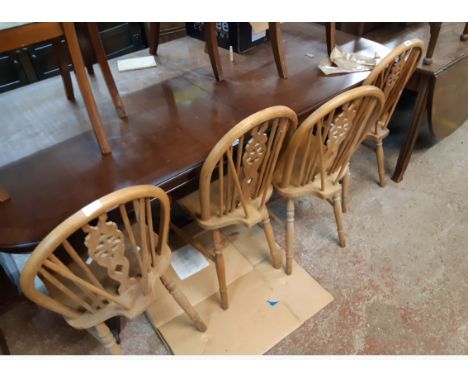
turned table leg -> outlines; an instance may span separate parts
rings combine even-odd
[[[216,24],[213,22],[204,22],[204,29],[206,45],[214,75],[217,81],[223,81],[223,72],[220,59],[217,41],[216,30]]]
[[[429,65],[432,63],[432,59],[433,53],[435,49],[440,31],[442,23],[431,22],[430,25],[430,39],[429,41],[427,50],[426,55],[423,60],[423,64],[425,65]]]
[[[77,79],[78,84],[85,103],[90,120],[101,150],[102,154],[108,154],[112,152],[106,136],[94,97],[86,74],[83,60],[78,42],[74,25],[68,22],[69,23],[62,23],[62,25]]]
[[[117,88],[111,71],[109,66],[98,30],[97,23],[89,22],[87,25],[88,30],[92,46],[103,75],[106,85],[110,94],[116,110],[119,117],[123,119],[127,117],[126,113]]]
[[[5,202],[10,199],[10,195],[8,193],[4,188],[0,186],[0,203],[3,202]]]
[[[55,56],[56,57],[60,75],[61,75],[66,95],[67,99],[71,101],[75,101],[73,86],[72,82],[69,68],[68,68],[66,60],[64,56],[64,49],[61,42],[61,38],[56,38],[52,43]]]
[[[122,327],[122,318],[119,316],[115,316],[105,321],[105,323],[109,328],[115,339],[117,344],[120,344],[120,335]]]
[[[279,22],[269,22],[269,32],[268,30],[270,40],[277,69],[280,78],[285,79],[288,77],[287,73],[287,69],[285,59],[284,47],[283,44],[281,31]]]
[[[393,181],[397,182],[401,181],[409,163],[419,132],[422,118],[424,112],[427,108],[427,104],[429,85],[430,77],[426,76],[421,76],[419,80],[418,89],[418,93],[414,110],[411,122],[407,132],[406,138],[401,147],[395,170],[392,177]]]
[[[460,40],[463,41],[467,41],[468,39],[468,22],[464,24],[466,25],[465,26],[463,31],[460,37]]]
[[[149,34],[148,38],[149,52],[150,55],[157,55],[158,45],[159,45],[160,31],[160,22],[150,22],[149,25]]]
[[[327,22],[326,25],[326,36],[327,50],[329,57],[336,44],[336,23],[334,22]]]

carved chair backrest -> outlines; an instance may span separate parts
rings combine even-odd
[[[242,207],[245,218],[249,217],[247,205],[251,200],[260,200],[260,206],[265,205],[268,191],[271,187],[272,178],[282,146],[288,131],[293,130],[297,127],[297,116],[290,108],[283,106],[274,106],[255,113],[241,121],[220,139],[208,156],[201,170],[199,191],[200,191],[201,214],[202,221],[210,218],[212,214],[210,207],[213,201],[218,205],[216,215],[221,216],[227,215],[235,209]],[[211,183],[214,179],[215,172],[218,178],[217,192],[211,195]]]
[[[382,60],[372,71],[362,85],[373,85],[378,87],[383,91],[386,100],[382,110],[378,121],[383,127],[387,126],[402,93],[407,83],[413,74],[417,66],[422,55],[423,43],[420,39],[412,39],[404,42],[397,47],[385,57]]]
[[[104,309],[131,310],[133,301],[128,296],[150,295],[151,291],[152,274],[162,270],[156,269],[159,263],[170,264],[170,258],[166,261],[161,261],[162,257],[172,255],[167,246],[170,207],[168,196],[158,187],[147,185],[128,187],[109,194],[95,201],[69,217],[49,233],[40,243],[33,252],[21,274],[21,287],[25,295],[32,301],[69,319],[76,319],[85,315],[100,315]],[[160,222],[153,223],[151,201],[160,209]],[[47,288],[47,295],[35,287],[36,275],[42,280]],[[78,234],[86,234],[83,245],[78,244],[74,238]],[[153,233],[157,225],[159,234]],[[131,224],[134,217],[137,223]]]
[[[351,156],[362,141],[372,125],[376,121],[382,107],[384,100],[383,92],[374,86],[361,86],[361,87],[344,92],[324,104],[301,123],[288,143],[285,151],[281,158],[282,164],[277,184],[281,187],[300,187],[316,180],[316,176],[320,176],[320,183],[323,192],[330,177],[332,184],[336,184],[344,175]]]

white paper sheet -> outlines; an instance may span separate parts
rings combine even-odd
[[[343,52],[337,45],[331,53],[329,58],[322,59],[318,66],[325,75],[344,73],[348,73],[366,71],[372,70],[381,59],[376,55],[373,57],[367,56],[363,54],[353,52],[351,53]]]
[[[209,266],[209,264],[205,257],[198,251],[194,247],[187,245],[173,252],[172,266],[175,271],[180,279],[183,280],[189,277],[205,268]]]
[[[152,56],[139,57],[119,60],[117,61],[118,69],[120,72],[132,70],[143,69],[157,66],[157,64],[154,56],[150,55]]]

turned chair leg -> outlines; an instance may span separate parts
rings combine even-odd
[[[177,286],[173,278],[166,274],[161,276],[160,279],[163,284],[170,293],[174,299],[178,304],[184,311],[193,322],[198,330],[202,332],[206,331],[207,327],[187,298],[183,293]]]
[[[275,269],[279,269],[281,266],[281,257],[279,249],[277,244],[275,240],[273,231],[268,212],[267,210],[264,215],[266,215],[263,220],[263,227],[266,239],[268,244],[273,266]]]
[[[122,351],[120,347],[117,343],[116,340],[108,326],[106,324],[102,323],[89,330],[102,345],[113,355],[122,355]]]
[[[341,247],[345,247],[346,245],[346,241],[344,232],[343,228],[342,215],[342,210],[341,199],[340,194],[336,194],[333,198],[333,204],[336,223],[338,236],[339,239],[339,243]]]
[[[342,212],[346,213],[348,209],[348,205],[349,185],[349,168],[348,168],[342,180]]]
[[[287,216],[286,239],[286,274],[290,275],[292,273],[292,269],[294,254],[294,237],[295,233],[294,220],[294,198],[288,198],[287,203]]]
[[[220,230],[214,230],[213,233],[214,258],[218,280],[221,300],[221,307],[225,310],[229,308],[228,300],[226,279],[224,258],[222,252],[222,239]]]
[[[379,181],[379,185],[382,187],[386,186],[385,185],[385,177],[384,160],[384,156],[383,143],[381,139],[377,141],[376,146],[376,154],[378,166]]]

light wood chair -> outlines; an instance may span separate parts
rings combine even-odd
[[[206,331],[206,326],[188,300],[177,287],[168,270],[171,266],[172,253],[167,243],[170,214],[169,198],[159,187],[147,185],[129,187],[109,194],[88,205],[64,221],[47,235],[35,249],[22,272],[20,281],[21,289],[28,298],[39,305],[63,316],[69,325],[78,329],[87,329],[113,354],[121,354],[121,350],[105,321],[112,317],[121,316],[133,319],[145,311],[156,299],[155,286],[159,279],[201,332]],[[151,201],[159,202],[160,214],[158,234],[154,232]],[[48,295],[35,288],[35,276],[40,278],[46,286]],[[84,245],[79,246],[76,242],[76,234],[85,234]],[[136,221],[132,226],[131,219],[135,215]]]
[[[287,200],[286,249],[286,273],[291,275],[294,252],[294,198],[309,196],[315,196],[328,201],[333,205],[340,246],[344,247],[346,243],[342,220],[342,210],[346,211],[349,179],[349,162],[352,155],[376,120],[381,110],[384,100],[383,92],[374,86],[361,86],[361,87],[344,92],[324,104],[303,121],[289,141],[283,155],[281,156],[274,179],[275,190]],[[343,206],[341,201],[343,196]]]
[[[385,102],[378,120],[364,140],[373,140],[376,144],[376,153],[378,166],[379,182],[380,186],[385,186],[385,180],[383,139],[387,137],[389,133],[388,124],[394,112],[395,108],[406,85],[416,69],[422,55],[423,47],[423,42],[418,39],[413,39],[404,42],[387,55],[372,71],[362,85],[373,85],[379,87],[383,92],[385,96]]]
[[[262,222],[272,259],[273,266],[277,268],[281,267],[281,251],[275,241],[266,204],[272,193],[272,178],[283,143],[287,134],[297,126],[297,117],[294,111],[284,106],[275,106],[260,111],[244,119],[223,136],[209,154],[201,170],[198,190],[177,201],[181,206],[192,215],[201,228],[212,231],[214,254],[209,255],[215,263],[218,277],[222,308],[228,309],[228,300],[224,260],[222,252],[222,243],[221,228],[238,224],[250,227]]]

